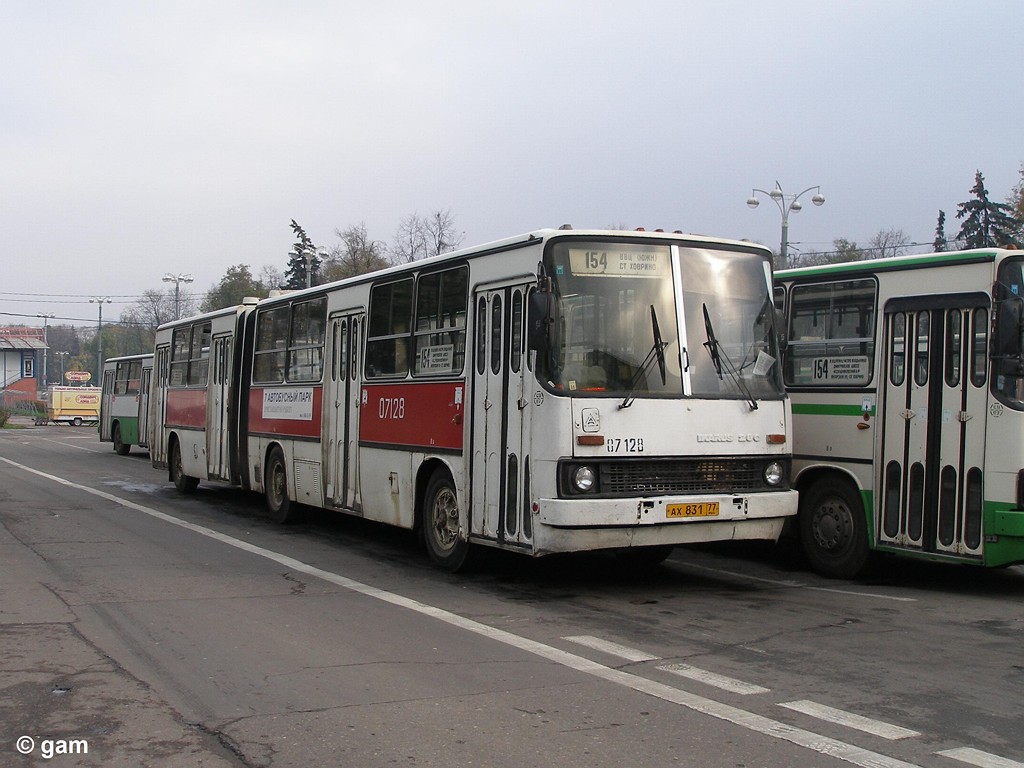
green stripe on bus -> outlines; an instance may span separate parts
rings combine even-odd
[[[792,412],[795,414],[812,415],[832,415],[855,416],[862,416],[864,412],[861,406],[857,404],[828,404],[792,403]],[[875,409],[873,405],[869,413],[872,417],[875,413]]]
[[[775,279],[781,281],[812,276],[824,276],[847,273],[888,271],[926,266],[939,266],[962,263],[993,262],[997,253],[990,251],[978,252],[949,252],[916,256],[906,256],[889,259],[869,260],[858,262],[849,262],[811,267],[799,267],[775,272]]]

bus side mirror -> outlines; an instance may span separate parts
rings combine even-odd
[[[549,292],[535,290],[529,294],[527,317],[527,343],[530,350],[538,351],[546,349],[549,344],[551,329],[555,321],[557,307],[554,295]]]

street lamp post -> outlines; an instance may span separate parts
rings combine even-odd
[[[102,323],[102,309],[103,303],[111,303],[110,297],[93,297],[89,299],[90,303],[98,303],[98,333],[97,340],[98,344],[97,359],[97,385],[101,384],[103,360]]]
[[[47,359],[48,353],[47,324],[48,320],[55,317],[55,313],[37,313],[37,317],[43,318],[43,330],[44,346],[47,347],[43,350],[42,367],[42,376],[41,378],[44,392],[47,386]]]
[[[192,283],[194,279],[190,274],[179,274],[175,275],[167,272],[162,278],[163,282],[175,282],[175,320],[180,319],[180,285],[182,282],[187,283]]]
[[[60,359],[60,384],[64,383],[65,364],[65,360],[70,353],[66,351],[59,351],[54,354]]]
[[[323,247],[318,247],[314,250],[305,250],[302,255],[305,263],[306,273],[306,288],[312,287],[312,261],[315,256],[322,263],[327,254],[327,249]]]
[[[803,195],[813,190],[816,192],[811,199],[814,206],[820,206],[825,203],[825,198],[820,192],[820,186],[812,186],[795,195],[788,195],[783,192],[777,180],[775,188],[770,192],[754,187],[751,197],[747,201],[747,205],[751,208],[757,208],[759,204],[758,193],[765,195],[774,201],[779,209],[782,216],[782,229],[778,269],[785,269],[788,264],[788,217],[790,212],[799,212],[803,207],[798,201]]]

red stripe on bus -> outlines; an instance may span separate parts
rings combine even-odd
[[[203,388],[191,388],[189,389],[168,389],[166,399],[166,410],[165,423],[169,425],[202,429],[206,429],[206,408],[207,390]]]
[[[451,382],[366,385],[362,387],[359,421],[360,441],[422,448],[428,451],[434,449],[462,450],[465,406],[465,385],[463,381]]]

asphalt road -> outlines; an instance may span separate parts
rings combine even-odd
[[[258,497],[204,483],[193,497],[181,497],[141,452],[120,458],[88,428],[49,427],[0,431],[0,764],[167,766],[699,766],[741,768],[760,766],[1024,766],[1024,569],[984,570],[895,561],[871,582],[825,581],[803,571],[785,548],[722,546],[677,550],[663,566],[637,573],[599,554],[532,560],[491,552],[469,574],[449,575],[433,569],[411,534],[336,515],[315,513],[301,526],[282,528],[263,520]]]

